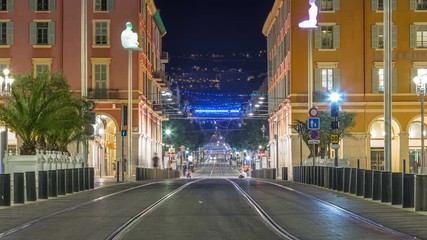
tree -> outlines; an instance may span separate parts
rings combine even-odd
[[[73,96],[65,76],[61,73],[51,73],[45,72],[33,77],[31,73],[14,76],[15,78],[10,97],[6,98],[6,104],[0,108],[0,122],[7,126],[22,139],[21,154],[26,155],[36,154],[36,146],[51,148],[57,150],[67,148],[63,145],[71,142],[64,140],[66,139],[70,140],[70,133],[82,135],[83,130],[89,121],[86,100],[80,97]],[[69,134],[67,137],[62,136]]]
[[[166,122],[163,122],[162,130],[163,134],[163,142],[166,144],[171,144],[178,148],[182,145],[191,149],[195,149],[201,146],[207,142],[207,138],[203,133],[201,128],[196,124],[184,119],[172,119]],[[166,129],[170,129],[171,133],[170,135],[165,135]]]
[[[226,142],[230,144],[231,147],[239,149],[248,149],[256,151],[260,145],[264,147],[268,144],[268,139],[265,135],[263,139],[263,134],[261,130],[262,126],[268,126],[268,122],[265,120],[253,119],[245,120],[245,121],[242,125],[241,129],[232,131],[226,138]],[[268,132],[268,127],[265,131]]]
[[[319,135],[320,144],[316,145],[313,153],[312,144],[308,144],[309,138],[309,132],[306,121],[296,120],[296,124],[292,126],[295,131],[299,132],[298,126],[301,126],[301,129],[303,140],[309,148],[310,151],[309,158],[313,156],[321,156],[322,158],[326,156],[330,157],[330,135],[333,133],[331,125],[332,119],[330,111],[319,111],[320,126]],[[346,136],[350,136],[348,130],[355,126],[356,122],[355,123],[356,112],[347,112],[341,111],[339,114],[339,121],[338,134],[340,139]]]

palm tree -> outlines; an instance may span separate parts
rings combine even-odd
[[[46,73],[38,74],[35,78],[30,74],[16,75],[14,84],[11,92],[11,96],[5,100],[6,102],[5,106],[0,108],[0,121],[7,126],[22,139],[21,154],[26,155],[36,154],[37,141],[54,145],[58,145],[59,136],[63,134],[62,131],[82,129],[90,121],[86,118],[88,110],[85,107],[85,100],[80,97],[76,97],[71,94],[69,85],[63,73]]]

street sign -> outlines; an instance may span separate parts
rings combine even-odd
[[[320,144],[320,140],[308,140],[308,144]]]
[[[334,149],[339,149],[340,147],[340,145],[338,144],[331,144],[331,148]]]
[[[318,130],[310,130],[309,135],[310,140],[317,140],[319,138],[319,134]]]
[[[318,118],[309,118],[308,121],[307,125],[309,130],[319,130],[320,128],[320,119]]]
[[[317,117],[318,115],[318,111],[317,107],[313,107],[309,109],[309,113],[308,111],[310,117]]]
[[[331,134],[330,137],[330,142],[333,144],[338,144],[339,142],[339,135],[337,134]]]

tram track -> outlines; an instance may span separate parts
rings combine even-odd
[[[165,183],[167,181],[156,181],[140,185],[115,192],[111,193],[86,201],[80,203],[72,206],[67,207],[58,211],[52,212],[40,217],[37,217],[30,221],[23,223],[18,226],[8,230],[0,233],[0,239],[7,237],[13,234],[16,234],[26,229],[31,227],[36,224],[52,219],[57,216],[61,214],[66,214],[89,205],[92,204],[123,194],[143,188],[159,184]],[[178,189],[182,187],[181,185]],[[174,191],[177,189],[173,190]]]
[[[311,195],[297,190],[293,188],[276,183],[267,181],[250,179],[249,181],[255,181],[275,186],[290,192],[295,193],[304,197],[308,199],[316,201],[332,209],[348,216],[358,221],[362,224],[365,224],[370,226],[381,231],[397,237],[400,239],[415,239],[414,237],[398,231],[389,228],[383,225],[373,221],[334,204],[323,200]],[[254,208],[258,210],[258,205],[255,200],[252,199],[237,183],[227,179],[227,180],[232,182],[234,186],[239,188],[239,191],[243,194],[248,197],[248,201],[254,204]],[[266,219],[268,224],[276,224],[273,219],[270,223],[270,218],[267,214]],[[274,230],[279,233],[283,230],[279,228]],[[261,211],[260,215],[265,213],[260,207],[259,211]],[[291,239],[299,239],[297,238],[288,238]],[[285,235],[288,232],[284,231]]]

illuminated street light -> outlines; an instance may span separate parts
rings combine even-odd
[[[4,97],[9,97],[11,94],[11,87],[14,81],[14,79],[10,77],[9,76],[10,72],[7,68],[3,70],[3,73],[4,77],[0,76],[0,95]],[[0,173],[3,173],[3,164],[5,152],[7,152],[8,148],[8,129],[6,125],[5,126],[5,141],[6,139],[5,149],[2,150],[0,154],[1,159],[0,164]],[[7,101],[5,101],[5,108],[7,108]]]
[[[170,135],[171,134],[171,130],[170,129],[166,129],[165,132],[166,135]]]
[[[427,73],[424,71],[420,71],[418,76],[414,77],[413,81],[416,85],[416,92],[419,97],[420,95],[421,105],[421,153],[420,151],[421,156],[420,161],[421,159],[421,173],[425,172],[424,171],[425,164],[424,143],[424,99],[426,90],[427,78]]]

